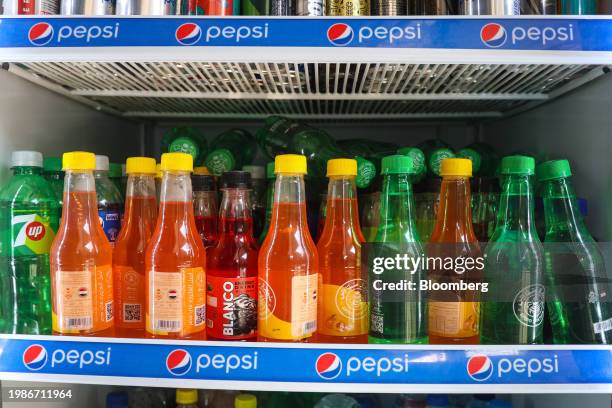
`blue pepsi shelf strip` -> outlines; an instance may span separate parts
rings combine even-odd
[[[376,18],[343,19],[333,18],[87,18],[48,17],[23,18],[0,18],[0,48],[89,47],[284,47],[436,49],[566,51],[612,52],[612,19],[598,18]]]
[[[119,384],[155,384],[169,386],[231,386],[241,389],[276,389],[299,390],[307,383],[313,389],[342,389],[355,391],[358,384],[367,384],[369,390],[405,390],[412,389],[431,390],[433,385],[439,389],[504,390],[515,389],[526,393],[529,386],[536,390],[554,389],[558,392],[585,391],[612,392],[612,348],[607,346],[471,346],[467,348],[454,346],[404,346],[285,344],[237,343],[114,339],[60,338],[48,336],[20,336],[2,335],[0,339],[0,380],[9,379]]]

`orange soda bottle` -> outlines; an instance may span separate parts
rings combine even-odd
[[[159,213],[156,226],[146,251],[145,260],[145,271],[146,305],[146,336],[153,338],[192,339],[205,340],[205,271],[206,259],[205,250],[196,228],[193,211],[191,179],[190,175],[193,169],[193,159],[191,155],[179,152],[162,154],[161,162],[162,180]]]
[[[128,176],[123,226],[115,244],[113,255],[113,267],[115,310],[116,321],[115,328],[117,337],[144,337],[145,325],[144,313],[145,303],[145,252],[155,226],[157,215],[157,206],[154,177],[156,172],[154,159],[145,157],[129,157],[126,163],[126,172]]]
[[[332,159],[327,162],[327,175],[329,179],[327,198],[327,210],[324,227],[317,244],[321,277],[321,293],[319,297],[317,331],[317,341],[324,343],[368,343],[368,312],[367,293],[362,275],[361,262],[361,246],[365,240],[360,230],[355,179],[357,174],[357,162],[353,159]]]
[[[93,172],[95,168],[95,154],[86,152],[69,152],[63,154],[63,169],[65,173],[63,212],[58,232],[51,246],[50,255],[52,290],[52,319],[53,333],[57,335],[73,335],[113,337],[114,331],[112,261],[112,248],[100,224]]]
[[[274,342],[300,342],[307,341],[315,334],[317,325],[317,298],[319,291],[318,259],[316,248],[308,229],[306,214],[304,176],[307,172],[306,157],[301,155],[278,155],[275,159],[275,170],[276,178],[271,222],[268,234],[262,245],[258,258],[259,288],[258,317],[258,340]]]
[[[442,180],[439,205],[436,221],[430,242],[428,256],[442,259],[446,263],[449,258],[456,261],[453,268],[442,268],[440,263],[434,262],[429,274],[431,281],[439,283],[480,282],[482,278],[481,272],[477,267],[476,260],[482,257],[481,250],[473,229],[471,207],[470,185],[469,178],[472,174],[472,163],[470,159],[456,158],[448,158],[441,161],[441,172]],[[478,297],[475,292],[456,290],[431,291],[429,297],[429,316],[428,327],[430,344],[479,344],[479,308]],[[469,262],[472,266],[468,268],[468,259],[474,259]],[[460,258],[463,267],[458,267]]]

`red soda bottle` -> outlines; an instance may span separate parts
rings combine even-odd
[[[218,238],[218,215],[217,194],[215,178],[211,175],[199,174],[192,175],[194,213],[197,230],[206,249],[215,246]]]

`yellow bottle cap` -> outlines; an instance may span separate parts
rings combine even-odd
[[[176,389],[176,403],[182,405],[186,405],[197,404],[198,400],[198,394],[197,390],[193,389]]]
[[[288,173],[307,174],[307,168],[306,157],[302,155],[288,154],[283,155],[277,155],[275,158],[275,174],[284,173]]]
[[[193,157],[189,154],[177,152],[173,152],[171,153],[166,153],[162,154],[161,160],[161,164],[160,169],[163,171],[178,171],[193,172]]]
[[[442,177],[447,176],[472,177],[472,162],[470,159],[460,158],[446,158],[441,161],[440,174]]]
[[[156,164],[154,159],[146,157],[129,157],[126,162],[126,174],[138,173],[151,174],[156,174]]]
[[[198,166],[193,169],[193,174],[196,175],[209,175],[211,174],[209,170],[206,166]]]
[[[62,161],[62,168],[64,171],[69,170],[94,170],[96,165],[95,154],[89,152],[77,151],[72,152],[67,152],[63,154]]]
[[[235,397],[234,404],[234,408],[256,408],[257,406],[257,400],[255,396],[256,395],[248,394],[240,394]]]
[[[156,171],[155,179],[156,178],[157,178],[161,179],[162,177],[161,164],[159,163],[157,163],[155,167]]]
[[[332,159],[327,161],[327,177],[336,176],[357,176],[357,161],[353,159]]]

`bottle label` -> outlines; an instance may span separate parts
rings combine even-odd
[[[143,312],[145,293],[145,286],[144,277],[133,268],[126,266],[114,266],[115,288],[115,295],[116,310],[120,324],[128,324],[136,326],[143,326],[144,321]]]
[[[212,337],[219,339],[238,340],[252,338],[257,335],[257,278],[226,278],[207,275],[207,305],[206,309],[207,323],[207,333]]]
[[[594,333],[599,334],[604,333],[610,330],[612,330],[612,318],[603,321],[597,322],[593,324]]]
[[[109,264],[84,271],[57,271],[54,291],[56,298],[56,309],[53,314],[53,330],[64,334],[77,333],[84,330],[94,332],[102,331],[111,327],[113,323],[113,301],[112,268]]]
[[[157,335],[167,335],[171,333],[177,334],[183,337],[191,335],[204,329],[205,319],[205,273],[202,267],[185,268],[178,272],[168,272],[152,271],[151,276],[151,285],[149,289],[149,302],[146,321],[147,331]]]
[[[544,322],[544,315],[545,289],[543,285],[539,284],[535,284],[533,285],[527,286],[520,290],[516,295],[513,302],[513,311],[516,319],[522,324],[529,327],[538,327]]]
[[[345,282],[342,286],[327,284],[322,284],[322,311],[319,313],[321,317],[320,321],[319,333],[331,336],[354,336],[367,334],[368,330],[368,303],[364,301],[363,288],[364,283],[362,279],[356,279]]]
[[[110,243],[114,245],[114,241],[115,242],[119,234],[121,227],[121,216],[119,211],[113,210],[100,210],[98,211],[100,223],[104,231],[106,236]]]
[[[429,333],[437,336],[446,337],[470,337],[478,335],[479,331],[478,325],[479,321],[479,302],[446,302],[430,301],[428,305],[429,309]]]
[[[50,247],[55,236],[55,231],[51,228],[49,217],[45,217],[35,214],[22,214],[13,216],[12,219],[11,239],[13,244],[13,253],[15,256],[36,254],[37,255],[49,253]]]

